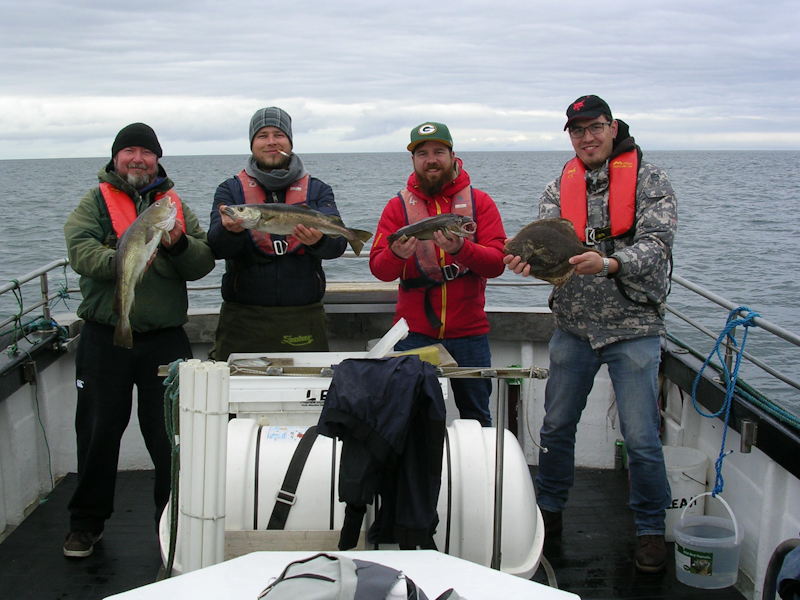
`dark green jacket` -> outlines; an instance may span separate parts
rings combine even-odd
[[[188,303],[186,282],[202,278],[214,268],[215,259],[207,243],[206,233],[200,226],[198,220],[186,204],[182,202],[187,234],[170,251],[160,245],[156,257],[145,273],[141,282],[135,289],[135,302],[131,317],[132,329],[138,333],[183,325],[187,320]],[[83,299],[78,309],[78,316],[84,319],[111,326],[117,325],[118,317],[113,310],[115,279],[112,263],[117,241],[103,196],[99,188],[94,188],[85,195],[67,219],[64,228],[69,260],[72,267],[80,276],[80,287]],[[108,183],[132,197],[139,214],[154,201],[156,193],[169,191],[174,185],[160,165],[158,175],[163,178],[141,196],[113,170],[114,166],[110,163],[98,173],[99,181]]]

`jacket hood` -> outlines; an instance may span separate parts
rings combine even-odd
[[[450,197],[471,183],[469,175],[463,168],[461,159],[456,156],[456,168],[457,174],[454,180],[444,185],[441,194],[447,197]],[[434,199],[423,192],[417,180],[416,172],[412,172],[407,183],[407,189],[415,195],[429,201]]]
[[[630,134],[628,124],[617,118],[618,128],[617,137],[614,139],[612,147],[612,152],[608,160],[610,160],[623,153],[636,149],[640,161],[641,161],[642,153],[641,149],[635,144],[635,140]]]

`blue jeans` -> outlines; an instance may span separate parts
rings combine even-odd
[[[545,392],[545,416],[541,432],[541,446],[548,451],[539,453],[539,467],[536,483],[537,501],[541,508],[555,512],[563,510],[574,480],[574,452],[576,429],[601,364],[607,364],[615,393],[621,430],[628,452],[630,475],[630,508],[634,511],[637,535],[663,535],[665,531],[665,510],[672,500],[659,434],[660,416],[658,404],[658,369],[660,361],[660,338],[656,336],[620,341],[596,350],[588,342],[558,328],[550,341],[550,373]]]
[[[491,354],[487,335],[472,336],[447,339],[439,339],[414,332],[410,332],[406,338],[397,343],[394,347],[395,351],[409,350],[439,343],[443,345],[459,365],[465,367],[491,367]],[[485,427],[491,426],[491,415],[489,409],[489,401],[492,389],[492,381],[488,379],[463,379],[451,378],[450,382],[453,392],[456,405],[462,419],[476,419]]]

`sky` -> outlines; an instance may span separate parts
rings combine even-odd
[[[166,155],[247,154],[249,117],[261,106],[279,106],[292,115],[295,152],[403,152],[412,127],[429,120],[447,123],[457,151],[571,150],[564,128],[566,106],[581,95],[597,94],[608,102],[616,118],[626,120],[638,144],[647,150],[800,150],[800,116],[793,113],[800,103],[800,0],[622,0],[603,3],[574,0],[425,1],[171,0],[124,2],[89,0],[4,0],[0,6],[0,159],[108,156],[114,136],[126,124],[141,121],[154,127]]]

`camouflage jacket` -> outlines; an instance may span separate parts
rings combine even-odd
[[[572,276],[562,288],[554,288],[550,298],[550,305],[558,326],[572,334],[589,341],[594,349],[622,340],[665,334],[662,304],[668,291],[671,250],[677,226],[677,203],[671,183],[663,170],[643,161],[638,172],[636,192],[636,208],[634,224],[629,234],[600,243],[596,248],[619,261],[620,271],[608,277]],[[588,227],[601,228],[609,225],[608,203],[609,183],[608,162],[600,169],[586,172]],[[539,218],[560,217],[560,177],[548,185],[540,201]]]

